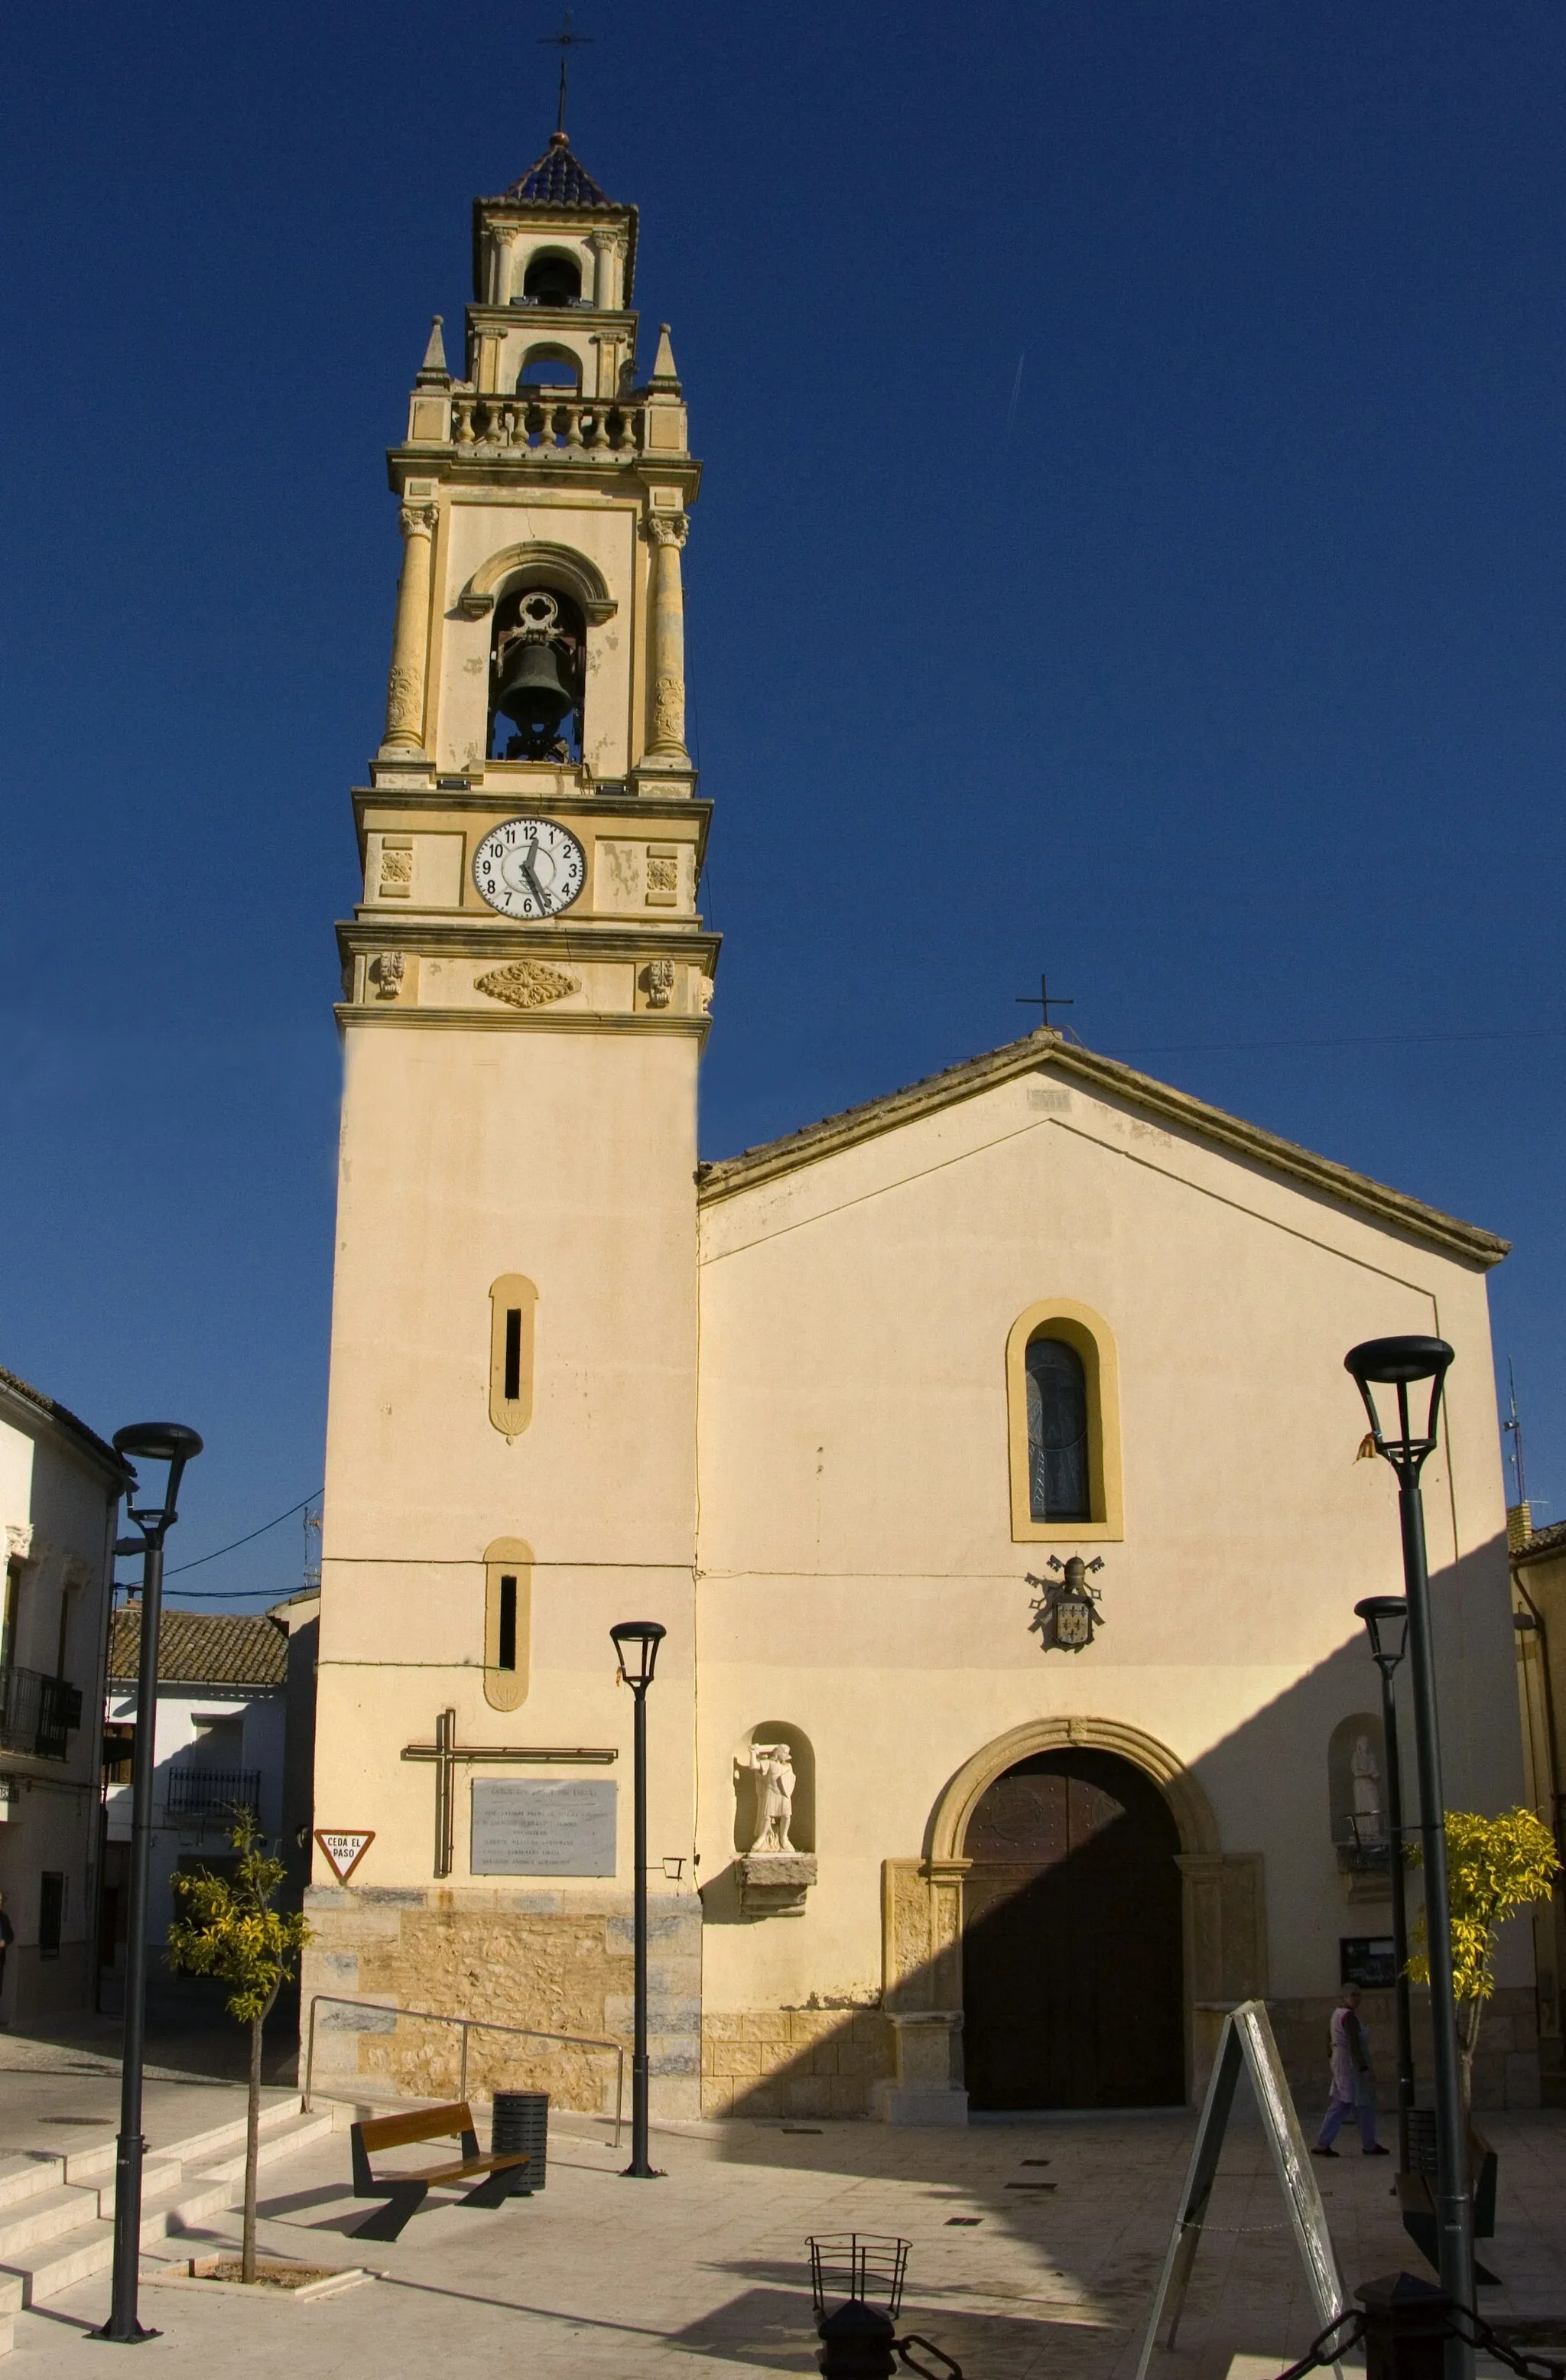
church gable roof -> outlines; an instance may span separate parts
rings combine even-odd
[[[567,207],[603,208],[613,203],[577,159],[564,132],[552,134],[548,149],[504,195],[506,200]]]
[[[1510,1253],[1509,1242],[1140,1073],[1067,1040],[1058,1030],[1039,1028],[1020,1039],[953,1065],[917,1083],[698,1170],[698,1202],[712,1205],[1043,1067],[1120,1097],[1192,1134],[1487,1269]]]

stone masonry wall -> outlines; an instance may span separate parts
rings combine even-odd
[[[701,2037],[701,2107],[704,2115],[756,2117],[858,2117],[869,2114],[871,2084],[895,2071],[892,2028],[880,2009],[857,2008],[845,2010],[795,2009],[759,2012],[710,2013],[703,2017]]]
[[[302,2017],[308,2028],[311,1999],[322,1993],[382,2004],[374,2011],[322,2005],[316,2017],[315,2078],[323,2090],[350,2093],[361,2082],[367,2096],[446,2096],[457,2088],[456,2031],[395,2013],[410,2009],[624,2043],[628,2107],[633,1966],[632,1914],[628,1894],[489,1888],[382,1889],[317,1887],[305,1896],[312,1935],[304,1960]],[[695,1894],[653,1896],[649,1912],[649,2052],[652,2111],[672,2119],[699,2113],[700,1913]],[[613,2057],[476,2032],[470,2038],[467,2089],[480,2097],[494,2086],[546,2089],[561,2107],[596,2111],[613,2107]]]
[[[1499,1988],[1487,2010],[1475,2058],[1473,2104],[1475,2109],[1536,2107],[1540,2104],[1536,2001],[1531,1986]],[[1327,2034],[1335,1996],[1268,2001],[1269,2013],[1291,2086],[1306,2130],[1324,2112],[1328,2085]],[[1384,2137],[1390,2137],[1396,2108],[1395,2012],[1393,1993],[1390,1991],[1365,1991],[1359,2010],[1369,2033]],[[1413,1995],[1413,2050],[1417,2101],[1429,2105],[1432,2068],[1427,1997],[1416,1987]]]

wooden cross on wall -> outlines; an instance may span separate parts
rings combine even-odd
[[[436,1716],[434,1743],[407,1745],[400,1755],[407,1761],[430,1761],[435,1765],[434,1875],[438,1879],[451,1874],[453,1856],[454,1812],[453,1777],[456,1764],[562,1765],[610,1765],[619,1757],[615,1747],[528,1747],[461,1745],[455,1742],[455,1711],[450,1707]]]

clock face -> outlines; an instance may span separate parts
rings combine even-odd
[[[585,882],[585,857],[581,844],[564,826],[551,820],[524,816],[508,820],[489,832],[478,845],[472,868],[476,888],[488,905],[506,917],[526,921],[549,917],[567,908],[578,896]]]

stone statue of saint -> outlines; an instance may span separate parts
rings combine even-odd
[[[757,1774],[758,1830],[752,1852],[789,1852],[793,1848],[789,1839],[795,1776],[790,1745],[783,1743],[753,1745],[753,1766]]]
[[[1380,1768],[1369,1738],[1362,1734],[1356,1739],[1351,1760],[1355,1834],[1362,1840],[1370,1840],[1381,1833]]]

